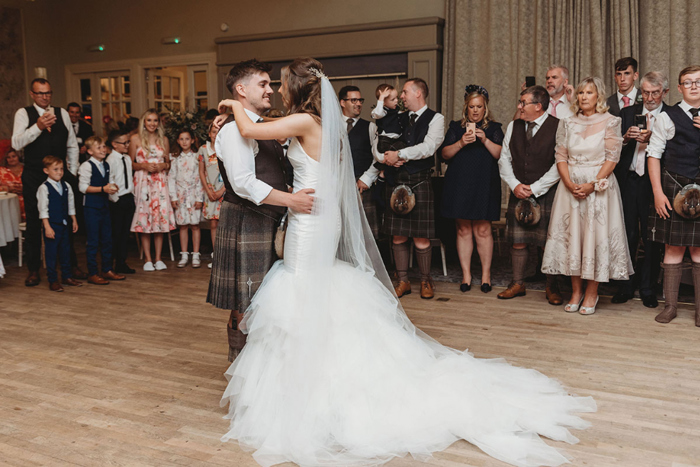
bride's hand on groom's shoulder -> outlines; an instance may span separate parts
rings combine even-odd
[[[228,112],[220,115],[216,116],[212,124],[217,130],[220,130],[229,116]]]
[[[234,108],[235,105],[242,105],[237,100],[231,99],[223,99],[218,105],[218,109],[219,113],[223,114],[227,113]]]

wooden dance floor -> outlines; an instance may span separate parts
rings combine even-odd
[[[226,384],[223,374],[228,364],[225,325],[229,314],[205,304],[209,269],[176,269],[171,262],[166,272],[138,273],[121,283],[68,289],[62,294],[49,292],[45,277],[39,287],[24,288],[25,270],[8,264],[8,276],[0,281],[0,466],[68,465],[89,466],[257,466],[250,455],[234,444],[218,441],[228,426],[218,402]],[[600,411],[583,417],[593,423],[591,429],[574,433],[582,441],[577,445],[549,442],[567,452],[575,466],[700,466],[700,328],[694,327],[692,305],[682,305],[678,318],[670,325],[659,325],[652,320],[657,311],[644,308],[639,300],[612,307],[604,297],[596,315],[583,317],[546,304],[543,292],[530,292],[526,297],[509,301],[496,300],[500,287],[485,295],[477,289],[461,295],[456,284],[438,283],[436,300],[421,300],[416,292],[402,301],[413,322],[444,345],[469,350],[479,358],[503,357],[513,364],[534,368],[563,382],[573,394],[594,396]],[[503,466],[466,442],[458,442],[427,463],[436,466]],[[427,465],[407,457],[390,462],[389,467]]]

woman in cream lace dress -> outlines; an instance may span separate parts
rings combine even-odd
[[[574,116],[561,121],[557,133],[556,160],[561,179],[554,201],[543,261],[542,271],[547,274],[558,274],[571,276],[573,292],[571,299],[564,308],[566,312],[594,313],[598,298],[598,283],[626,279],[633,273],[625,232],[622,203],[619,187],[615,178],[610,176],[619,159],[622,146],[621,119],[608,113],[605,103],[605,88],[600,78],[585,78],[576,89],[576,100],[573,104]],[[587,282],[584,296],[583,283],[584,278]]]

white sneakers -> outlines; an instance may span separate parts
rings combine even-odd
[[[177,265],[178,268],[182,268],[186,266],[188,262],[188,252],[181,252],[181,258]],[[194,253],[193,255],[193,262],[194,260]]]
[[[153,263],[149,261],[144,264],[143,269],[144,271],[149,272],[155,271],[155,269]]]
[[[143,270],[148,272],[166,270],[167,268],[166,264],[162,261],[159,261],[154,264],[153,262],[146,262],[143,267]],[[184,268],[187,264],[189,260],[189,252],[180,252],[181,256],[180,260],[177,264],[177,268]],[[201,265],[201,253],[195,252],[191,254],[192,256],[192,268],[199,268]],[[211,268],[211,263],[208,267]]]
[[[157,271],[166,270],[167,268],[166,264],[162,261],[158,261],[155,265],[155,268]]]
[[[201,265],[200,253],[198,252],[193,252],[192,255],[192,267],[195,268],[199,268]],[[185,255],[187,254],[186,252]]]

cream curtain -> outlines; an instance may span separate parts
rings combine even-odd
[[[669,74],[672,85],[677,82],[677,72],[690,63],[700,63],[700,47],[692,45],[700,39],[700,4],[695,0],[446,0],[445,68],[443,109],[449,119],[457,119],[461,114],[464,86],[471,83],[480,84],[488,88],[491,98],[490,108],[504,125],[512,118],[519,92],[525,76],[534,75],[539,85],[543,84],[547,68],[552,64],[562,64],[570,69],[570,81],[573,86],[584,77],[594,75],[602,78],[610,95],[614,90],[614,63],[619,57],[632,56],[640,61],[640,72],[659,70]],[[675,91],[668,103],[675,103],[679,97]]]

